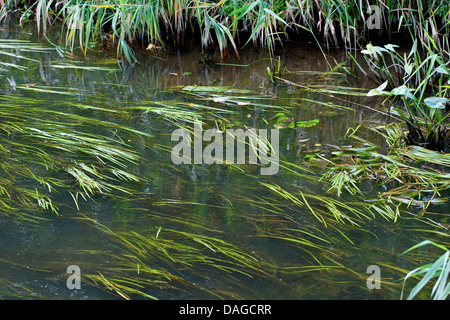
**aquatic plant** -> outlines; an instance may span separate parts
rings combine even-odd
[[[107,120],[103,120],[80,115],[70,109],[95,110],[100,113],[109,114],[118,112],[100,107],[92,107],[69,102],[64,105],[54,105],[43,108],[42,95],[64,95],[68,97],[74,97],[78,94],[66,88],[61,88],[41,86],[35,83],[31,84],[16,83],[13,77],[9,81],[9,91],[0,95],[1,122],[0,127],[0,154],[3,160],[0,166],[1,175],[0,188],[3,197],[0,201],[0,211],[5,215],[13,215],[27,219],[39,219],[39,208],[59,214],[61,205],[53,199],[62,192],[67,192],[73,199],[77,208],[82,199],[93,198],[96,194],[111,195],[115,192],[131,194],[131,190],[119,182],[136,182],[144,180],[128,170],[130,166],[136,165],[140,158],[139,154],[134,150],[120,137],[121,133],[151,138],[150,134]],[[23,72],[40,65],[40,60],[34,58],[34,55],[56,52],[55,48],[47,47],[24,40],[12,40],[0,39],[1,66],[0,77],[10,69],[16,69]],[[93,133],[86,129],[90,126],[96,126],[103,129],[103,133]],[[37,93],[37,98],[23,95],[24,91]],[[110,136],[110,130],[116,130],[115,135]],[[115,71],[105,67],[104,71]],[[90,70],[83,66],[79,67],[84,70]],[[92,70],[103,69],[95,66]],[[120,112],[124,117],[127,112]],[[75,64],[70,68],[78,68]],[[65,68],[69,66],[56,66]]]
[[[441,201],[448,188],[448,179],[439,165],[448,166],[448,156],[418,147],[407,147],[409,159],[403,159],[394,152],[388,153],[374,142],[349,131],[353,146],[320,146],[306,159],[290,153],[280,159],[280,176],[269,179],[256,175],[254,168],[245,165],[215,166],[174,166],[169,160],[170,147],[164,143],[170,131],[181,127],[189,129],[198,119],[217,129],[244,127],[255,120],[248,117],[250,110],[265,116],[259,122],[269,127],[278,126],[288,136],[294,130],[316,130],[324,118],[293,120],[296,108],[308,109],[313,101],[320,107],[347,111],[352,109],[351,104],[339,105],[338,98],[328,102],[302,93],[312,93],[329,97],[347,93],[334,83],[321,86],[321,81],[345,75],[332,69],[329,73],[320,73],[313,81],[294,85],[301,93],[294,99],[278,99],[273,103],[274,95],[224,86],[186,85],[169,88],[159,101],[152,92],[142,98],[136,93],[131,102],[120,96],[119,82],[110,90],[111,84],[102,79],[109,90],[104,96],[99,92],[37,83],[5,82],[5,94],[0,96],[1,132],[0,136],[1,174],[0,185],[2,218],[16,222],[38,217],[63,221],[69,225],[81,221],[87,223],[86,230],[94,229],[94,234],[84,235],[80,250],[67,249],[67,254],[82,265],[84,283],[124,299],[143,298],[204,297],[213,298],[308,297],[305,287],[316,288],[319,283],[335,291],[325,293],[331,297],[339,297],[348,288],[364,290],[367,276],[352,263],[361,261],[361,255],[377,250],[379,262],[393,257],[389,250],[370,248],[383,222],[399,221],[417,206],[428,207]],[[47,65],[59,72],[82,73],[92,71],[116,75],[117,69],[82,65],[72,60],[68,64],[62,55],[63,62],[52,62]],[[399,127],[378,128],[376,134],[383,135],[393,150],[406,150]],[[14,62],[14,70],[30,70],[40,64],[36,61],[5,55]],[[385,194],[367,193],[360,183],[366,179],[384,183],[380,188]],[[252,283],[276,284],[279,293],[252,291]],[[56,263],[46,260],[40,266],[48,271],[67,262]],[[349,96],[360,97],[364,95],[360,89],[351,89]],[[44,214],[45,210],[62,213],[62,218]],[[10,294],[28,298],[31,290]],[[140,131],[136,119],[147,121],[142,126],[146,131]],[[365,248],[358,242],[365,237],[370,238]],[[111,95],[120,100],[120,107],[112,103]],[[292,84],[274,75],[284,86]],[[388,236],[394,233],[388,223]],[[387,279],[382,283],[394,289]],[[7,53],[19,54],[11,47]],[[425,217],[411,215],[423,222]],[[9,287],[9,279],[0,286]],[[426,220],[436,228],[437,222]],[[439,232],[431,228],[422,232]],[[144,161],[152,165],[138,166]],[[85,207],[82,199],[90,200]],[[322,176],[331,167],[330,174]]]
[[[73,114],[44,110],[32,102],[28,103],[19,102],[2,95],[0,99],[0,108],[2,112],[2,123],[0,129],[3,133],[1,137],[3,158],[2,171],[2,191],[11,200],[18,198],[23,203],[37,201],[38,206],[58,212],[57,208],[51,199],[51,194],[60,192],[74,183],[76,188],[70,191],[77,205],[79,198],[91,198],[95,193],[108,194],[115,190],[128,193],[127,188],[119,186],[115,181],[119,180],[130,181],[137,181],[142,180],[126,170],[128,166],[139,160],[139,156],[123,142],[109,137],[96,134],[89,134],[77,131],[73,124],[80,121],[99,125],[106,125],[110,128],[114,128],[114,123],[84,118]],[[29,185],[15,183],[19,179],[23,179],[37,182]],[[64,160],[63,154],[69,154],[76,155],[72,161]],[[51,119],[63,115],[64,113],[67,123]],[[59,172],[60,177],[52,177],[47,173],[49,169],[54,172]],[[7,214],[13,212],[9,206],[3,210]]]
[[[434,285],[431,291],[430,299],[437,300],[446,300],[450,293],[450,284],[449,280],[450,268],[450,250],[444,246],[429,240],[424,240],[402,253],[405,254],[411,251],[427,245],[431,245],[437,248],[444,250],[444,253],[433,262],[421,266],[411,271],[404,277],[403,286],[400,299],[402,299],[404,294],[406,281],[411,278],[422,276],[421,280],[412,288],[406,300],[413,300],[421,290],[422,292],[430,282],[435,279]]]
[[[449,114],[446,106],[450,103],[448,96],[448,84],[450,72],[444,54],[434,53],[432,47],[425,45],[427,50],[424,58],[418,50],[416,39],[408,55],[398,53],[395,45],[387,45],[383,47],[368,45],[366,49],[362,51],[370,71],[370,75],[361,68],[366,76],[375,76],[374,82],[379,84],[378,88],[369,91],[368,96],[380,95],[386,97],[385,101],[393,111],[405,121],[408,129],[406,137],[408,143],[422,146],[434,150],[445,151],[448,130],[446,125]],[[437,47],[431,38],[432,46]]]
[[[395,221],[399,216],[398,205],[404,204],[411,208],[420,209],[421,214],[425,213],[431,205],[446,202],[446,194],[450,187],[450,177],[446,169],[450,166],[449,156],[417,146],[406,146],[402,131],[398,124],[394,125],[379,126],[370,129],[383,137],[389,145],[388,151],[384,152],[372,142],[357,135],[357,129],[349,129],[347,137],[360,144],[356,146],[340,147],[333,152],[328,167],[328,172],[321,177],[330,181],[330,191],[335,192],[339,195],[346,191],[352,194],[364,194],[359,187],[364,180],[372,180],[385,187],[383,191],[377,194],[377,198],[390,203],[397,203],[394,210],[390,210]]]
[[[271,277],[267,272],[271,267],[255,255],[238,246],[220,239],[221,232],[211,235],[205,235],[203,227],[191,221],[190,227],[197,229],[197,233],[172,229],[161,227],[139,231],[127,230],[115,230],[102,225],[87,215],[82,215],[79,219],[98,229],[112,244],[115,248],[114,253],[110,253],[106,250],[102,252],[103,258],[111,261],[110,265],[103,268],[101,272],[88,272],[85,276],[90,284],[111,292],[125,299],[140,298],[156,299],[166,293],[160,289],[185,291],[188,287],[194,292],[201,291],[213,298],[231,298],[239,295],[228,288],[213,290],[202,284],[204,280],[210,278],[209,273],[225,273],[230,278],[241,276],[250,277]],[[157,222],[163,226],[166,222],[164,216],[159,216]],[[193,284],[195,277],[200,277],[199,283]],[[236,278],[233,282],[236,287],[240,286]]]

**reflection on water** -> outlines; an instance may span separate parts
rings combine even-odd
[[[307,207],[296,206],[263,187],[262,183],[281,186],[292,192],[299,190],[325,196],[328,186],[317,182],[322,174],[320,166],[308,166],[308,156],[318,153],[329,154],[335,145],[345,144],[344,134],[349,127],[373,121],[387,121],[382,114],[360,106],[369,103],[376,109],[376,103],[357,96],[343,96],[346,101],[281,83],[271,84],[266,71],[271,62],[264,53],[246,50],[239,61],[232,56],[226,60],[204,65],[200,60],[200,50],[194,47],[184,52],[140,52],[140,64],[119,69],[115,60],[102,51],[85,59],[61,56],[55,51],[48,53],[27,53],[34,61],[0,56],[9,62],[28,66],[26,71],[10,68],[1,73],[1,103],[33,109],[35,125],[49,123],[56,134],[58,130],[95,135],[128,145],[140,157],[127,166],[128,172],[143,179],[138,182],[126,179],[119,184],[133,193],[114,192],[114,197],[96,194],[92,199],[79,199],[78,208],[69,192],[54,193],[53,198],[59,205],[59,215],[39,209],[29,214],[40,219],[30,222],[6,215],[1,217],[0,235],[0,295],[4,298],[102,299],[118,296],[125,291],[130,298],[140,298],[139,294],[109,283],[103,279],[122,279],[121,284],[161,299],[198,298],[295,299],[398,299],[400,289],[395,283],[403,274],[388,266],[406,270],[412,265],[399,254],[416,242],[418,236],[412,231],[419,222],[403,220],[396,224],[379,218],[371,220],[362,219],[359,226],[348,224],[344,226],[331,222],[325,226],[313,216]],[[192,165],[174,166],[170,161],[171,135],[177,124],[190,128],[192,123],[180,121],[180,117],[203,117],[207,125],[267,128],[280,114],[297,122],[318,119],[318,126],[280,129],[280,159],[296,165],[295,174],[284,168],[276,176],[260,177],[258,166]],[[280,60],[286,79],[299,84],[307,83],[329,87],[343,85],[370,87],[365,78],[317,77],[303,71],[329,71],[321,51],[312,48],[290,47],[280,52]],[[181,93],[179,87],[189,85],[232,88],[251,90],[247,95],[227,94],[243,103],[228,102],[217,98],[228,93]],[[64,167],[84,161],[100,167],[109,165],[80,154],[49,148],[48,152]],[[366,285],[368,265],[382,266],[382,290],[369,290]],[[81,266],[82,289],[70,290],[66,287],[66,268],[71,265]],[[63,174],[44,169],[30,160],[29,167],[48,178]],[[35,38],[31,30],[29,35],[4,29],[1,38]],[[340,199],[363,213],[366,207],[348,195]],[[343,52],[328,52],[329,61],[341,62],[347,60]],[[373,196],[378,191],[376,186],[368,184],[365,191]],[[31,190],[37,186],[36,181],[19,181]],[[12,88],[5,77],[14,78],[17,88]],[[326,107],[328,102],[342,107]]]

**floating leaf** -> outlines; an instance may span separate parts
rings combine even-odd
[[[312,119],[314,120],[304,121],[300,121],[296,122],[296,127],[313,127],[317,125],[319,123],[319,119]]]

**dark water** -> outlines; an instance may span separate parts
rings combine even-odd
[[[346,129],[359,125],[390,121],[384,115],[363,106],[380,109],[377,101],[359,97],[343,96],[347,101],[338,100],[291,85],[270,82],[266,73],[270,62],[265,52],[243,51],[239,60],[232,56],[223,61],[214,56],[211,64],[200,63],[200,49],[194,46],[183,51],[139,52],[140,65],[119,67],[114,60],[115,50],[94,52],[86,59],[80,56],[71,58],[61,57],[55,52],[42,54],[28,53],[40,62],[25,62],[30,68],[26,71],[8,69],[1,74],[0,91],[2,95],[36,99],[42,108],[108,121],[150,134],[153,138],[122,133],[121,137],[143,158],[139,162],[128,167],[131,172],[145,178],[144,182],[122,184],[140,192],[136,195],[112,197],[97,195],[92,200],[80,201],[79,211],[68,193],[55,194],[55,199],[61,204],[59,216],[44,210],[36,215],[45,219],[32,224],[6,215],[0,219],[0,298],[109,299],[119,296],[101,284],[96,286],[83,275],[102,274],[111,278],[124,274],[134,278],[140,271],[113,269],[119,258],[136,254],[114,241],[114,237],[94,227],[97,222],[118,233],[132,231],[150,237],[164,238],[172,230],[217,238],[235,246],[269,264],[264,274],[256,273],[251,277],[235,271],[225,271],[199,261],[198,265],[182,266],[150,259],[155,266],[174,273],[185,281],[173,286],[144,286],[143,291],[160,299],[242,298],[247,299],[399,299],[403,270],[411,270],[415,265],[399,254],[428,235],[413,230],[424,227],[421,221],[401,220],[396,223],[379,218],[364,221],[360,227],[330,225],[324,226],[312,216],[309,210],[288,204],[261,186],[260,182],[276,184],[291,190],[296,186],[316,194],[326,194],[327,185],[312,184],[310,180],[282,169],[275,176],[260,176],[258,166],[242,165],[243,172],[230,165],[172,165],[169,151],[174,145],[169,136],[177,128],[165,115],[144,111],[151,103],[158,102],[163,106],[175,102],[200,103],[221,109],[212,120],[208,109],[195,111],[210,125],[219,118],[244,127],[267,128],[266,120],[287,109],[296,122],[319,119],[319,125],[309,128],[280,129],[280,156],[287,161],[308,169],[306,158],[317,150],[327,155],[332,149],[329,145],[344,145]],[[278,53],[286,78],[298,84],[315,84],[330,87],[344,85],[367,88],[373,86],[363,77],[319,77],[302,71],[329,71],[321,51],[314,48],[291,45]],[[251,91],[240,96],[258,98],[261,105],[214,102],[207,93],[196,97],[180,93],[178,87],[187,85],[228,87]],[[319,250],[267,235],[297,235],[300,241],[305,234],[298,229],[331,240],[323,245],[337,256],[332,259]],[[67,269],[71,264],[81,267],[81,289],[70,290],[66,285]],[[380,265],[383,282],[380,289],[369,289],[366,284],[369,265]],[[114,130],[80,121],[78,129],[84,132],[116,137]],[[4,28],[1,32],[1,38],[35,39],[34,31],[19,32]],[[329,61],[347,61],[345,52],[327,52]],[[76,66],[110,68],[116,71],[54,67],[69,64]],[[312,166],[310,176],[316,181],[323,172],[322,166]],[[376,195],[378,186],[369,183],[362,186],[368,195]],[[322,270],[300,272],[304,266],[321,266]],[[345,194],[341,200],[350,204],[360,200]],[[118,113],[81,108],[76,105],[104,108]],[[36,88],[45,88],[70,94],[32,91]],[[5,77],[13,77],[19,88],[12,89]],[[367,131],[361,131],[365,138],[380,139]],[[434,210],[445,214],[449,207],[442,206]],[[323,106],[329,102],[350,109]],[[200,245],[200,252],[213,255],[206,247]],[[196,243],[185,239],[179,243]],[[88,223],[79,217],[90,217]],[[54,118],[64,122],[63,116]],[[130,294],[133,299],[141,296]]]

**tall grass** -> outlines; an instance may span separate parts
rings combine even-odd
[[[407,139],[410,144],[417,144],[433,150],[444,151],[446,147],[448,130],[446,126],[448,117],[448,106],[450,102],[448,98],[450,73],[448,62],[448,53],[439,54],[434,52],[437,47],[436,43],[431,39],[431,46],[425,45],[426,50],[425,55],[419,52],[416,39],[408,55],[397,53],[395,45],[387,45],[383,47],[368,45],[366,50],[362,50],[371,73],[367,74],[361,67],[361,70],[375,82],[379,84],[378,88],[369,91],[368,96],[384,95],[389,105],[405,122],[408,128]]]
[[[265,47],[273,54],[276,47],[289,38],[295,39],[300,31],[300,41],[305,30],[318,36],[326,46],[342,46],[355,48],[371,34],[376,33],[390,36],[395,31],[403,31],[427,45],[432,38],[440,51],[449,50],[449,5],[436,1],[412,0],[384,1],[378,0],[356,1],[331,0],[323,1],[312,0],[300,1],[295,0],[281,1],[262,0],[252,1],[242,0],[200,1],[174,0],[170,1],[104,0],[89,1],[71,0],[60,2],[49,0],[28,1],[17,3],[12,0],[1,0],[0,5],[0,20],[5,18],[17,6],[22,17],[28,17],[30,13],[34,13],[39,30],[45,33],[48,26],[54,25],[56,21],[61,21],[64,35],[61,40],[71,49],[80,48],[85,54],[92,45],[111,41],[116,44],[118,57],[123,58],[131,62],[135,61],[134,47],[150,45],[150,49],[169,45],[182,46],[187,33],[196,33],[200,35],[201,43],[205,50],[215,46],[223,57],[227,54],[229,47],[239,56],[239,47],[251,43],[256,47]],[[371,5],[378,6],[380,15],[380,29],[370,30],[368,26]]]

